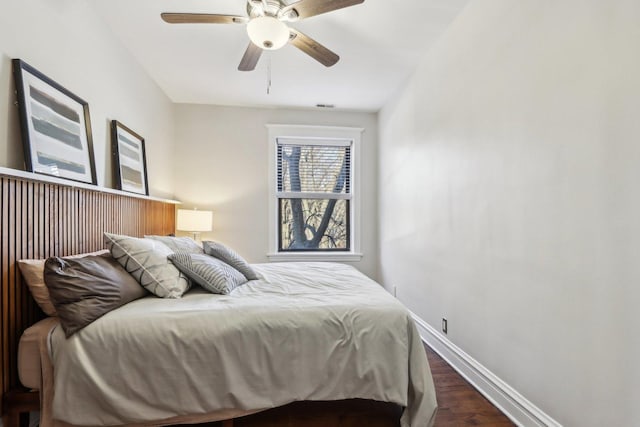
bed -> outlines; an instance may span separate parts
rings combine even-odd
[[[175,230],[175,202],[81,186],[66,182],[44,182],[36,175],[7,176],[6,170],[0,178],[2,193],[2,290],[2,391],[4,426],[16,426],[19,415],[40,406],[42,426],[62,426],[68,423],[158,425],[226,420],[289,402],[361,396],[368,402],[387,400],[405,407],[402,416],[403,425],[429,426],[435,410],[435,398],[427,362],[413,322],[404,308],[378,285],[351,268],[338,264],[274,264],[254,266],[262,277],[224,297],[207,294],[195,287],[180,299],[163,300],[153,297],[141,298],[107,314],[67,341],[55,317],[46,317],[18,271],[17,261],[102,250],[104,230],[134,236],[165,235]],[[196,312],[198,307],[208,314],[196,322],[207,327],[194,330],[192,340],[205,345],[225,345],[209,349],[232,361],[225,367],[213,357],[179,343],[186,336],[172,322],[165,331],[165,339],[146,345],[138,341],[134,334],[164,327],[158,319],[176,319],[183,312]],[[138,345],[138,355],[120,350],[112,331],[119,331],[126,317],[139,327],[125,333],[131,349]],[[181,387],[163,387],[158,400],[148,398],[168,372],[182,379]],[[115,381],[128,382],[144,379],[143,392],[123,391]],[[183,349],[172,356],[178,363],[152,357],[174,347]],[[95,406],[98,416],[88,419],[87,411],[73,407],[82,403]],[[240,330],[248,313],[256,313],[254,329]],[[220,324],[230,341],[213,335],[211,323]],[[250,348],[259,357],[247,366],[240,363]],[[208,373],[195,375],[195,366],[186,362],[207,364]],[[232,390],[221,393],[213,388],[226,380]],[[75,366],[77,358],[97,361],[84,367]],[[334,342],[322,351],[312,351],[313,345]],[[148,370],[146,374],[130,374],[137,365]],[[319,315],[317,320],[298,311],[304,309]],[[301,362],[307,358],[317,364],[306,368]],[[130,405],[142,405],[145,411],[131,410]],[[74,394],[79,401],[66,402]],[[334,306],[328,303],[329,298],[338,303]]]
[[[222,420],[298,401],[321,401],[357,398],[396,403],[404,408],[401,426],[427,426],[432,423],[436,407],[433,386],[424,350],[408,311],[376,283],[349,266],[335,263],[275,263],[253,265],[260,278],[237,288],[229,295],[214,295],[196,287],[179,299],[142,298],[110,312],[68,339],[55,322],[48,320],[48,327],[40,327],[39,339],[48,348],[41,352],[42,427],[63,424],[79,425],[168,424]]]

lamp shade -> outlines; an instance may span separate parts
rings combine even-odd
[[[263,49],[274,50],[281,48],[286,44],[289,39],[290,35],[289,29],[285,23],[271,16],[254,17],[247,25],[247,32],[252,43]]]
[[[193,232],[204,232],[212,230],[212,211],[207,211],[178,209],[177,214],[176,226],[177,230]]]

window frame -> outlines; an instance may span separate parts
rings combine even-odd
[[[267,255],[268,259],[274,261],[357,261],[362,259],[360,236],[361,220],[360,181],[360,145],[363,128],[326,126],[296,125],[268,124],[269,164],[269,249]],[[321,145],[327,141],[336,140],[346,140],[351,142],[351,196],[349,206],[349,230],[350,250],[304,251],[300,250],[292,251],[279,251],[279,245],[280,219],[279,215],[280,205],[277,193],[277,149],[278,139],[304,140]]]

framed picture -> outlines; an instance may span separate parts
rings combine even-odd
[[[145,195],[149,195],[147,175],[145,145],[144,139],[139,135],[118,121],[114,120],[111,123],[112,147],[113,160],[116,184],[116,188],[122,190]]]
[[[20,59],[13,59],[13,68],[19,107],[22,138],[27,171],[50,175],[97,185],[88,103],[83,100]]]

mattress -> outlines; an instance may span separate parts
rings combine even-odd
[[[360,398],[395,403],[405,408],[401,420],[402,427],[431,425],[436,411],[435,393],[427,360],[419,335],[408,311],[379,285],[349,266],[335,263],[274,263],[252,265],[263,279],[251,281],[227,295],[215,295],[196,288],[180,299],[141,298],[107,314],[68,339],[59,327],[52,330],[50,358],[55,369],[43,369],[53,376],[53,386],[44,394],[55,420],[74,425],[160,424],[185,420],[215,420],[284,405],[294,401],[311,400],[321,401]]]
[[[42,385],[42,377],[41,348],[47,355],[49,351],[47,343],[50,332],[59,325],[58,319],[54,317],[50,317],[41,320],[25,330],[20,338],[18,350],[18,372],[20,381],[26,388],[35,389],[40,389]]]

